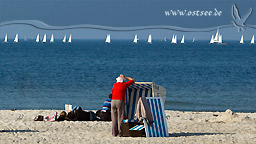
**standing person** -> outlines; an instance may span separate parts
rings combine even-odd
[[[112,92],[111,110],[112,128],[112,135],[115,136],[122,136],[123,132],[122,134],[123,119],[125,107],[125,92],[127,88],[135,82],[133,78],[127,77],[121,74],[116,80],[117,82],[113,85]],[[125,82],[125,79],[130,80],[127,82]]]

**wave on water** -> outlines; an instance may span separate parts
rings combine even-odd
[[[234,25],[232,24],[219,26],[207,28],[197,28],[199,29],[191,28],[185,28],[174,26],[160,25],[150,26],[146,26],[126,27],[113,27],[97,25],[85,24],[76,25],[64,26],[52,26],[45,23],[41,21],[37,20],[16,20],[12,21],[2,22],[0,25],[0,27],[8,26],[13,25],[25,25],[29,26],[42,30],[62,30],[81,29],[91,29],[108,31],[125,32],[135,31],[148,30],[168,30],[180,32],[209,32],[216,31],[217,28],[221,29],[230,28],[234,28]],[[250,25],[250,28],[255,28],[256,30],[256,26]]]

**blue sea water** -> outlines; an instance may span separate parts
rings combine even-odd
[[[235,111],[244,112],[256,112],[256,45],[245,44],[241,45],[236,41],[231,41],[226,45],[209,45],[207,41],[196,41],[195,43],[177,44],[170,44],[170,42],[155,41],[150,45],[145,42],[141,41],[137,44],[123,40],[112,41],[111,45],[99,40],[75,40],[71,43],[61,43],[60,39],[53,43],[36,43],[33,41],[22,41],[18,43],[0,43],[0,109],[64,109],[64,104],[80,105],[84,109],[101,109],[103,103],[110,93],[116,77],[120,74],[132,77],[137,81],[153,82],[166,88],[167,97],[166,98],[165,109],[172,110],[199,111],[224,111],[228,108]]]

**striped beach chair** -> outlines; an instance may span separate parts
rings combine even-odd
[[[126,91],[126,101],[125,112],[125,116],[130,120],[134,119],[135,114],[137,105],[137,103],[140,97],[144,96],[145,97],[162,97],[164,103],[166,95],[166,91],[164,87],[154,84],[156,83],[150,82],[135,82],[135,84],[131,85]]]
[[[164,108],[162,97],[147,97],[147,102],[151,110],[154,121],[155,122],[151,125],[149,125],[144,119],[144,125],[146,133],[146,137],[169,137],[168,129],[167,124],[166,117],[165,113]]]

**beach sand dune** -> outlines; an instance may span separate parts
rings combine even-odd
[[[0,110],[0,144],[9,143],[61,143],[113,143],[127,144],[148,143],[156,144],[163,143],[219,143],[249,143],[256,144],[256,113],[235,113],[230,110],[223,112],[187,112],[166,110],[167,121],[170,137],[162,138],[128,137],[113,137],[111,134],[111,122],[89,121],[75,121],[51,122],[33,121],[34,117],[38,115],[54,115],[56,111],[60,114],[61,110],[17,110],[13,111],[9,110]]]

